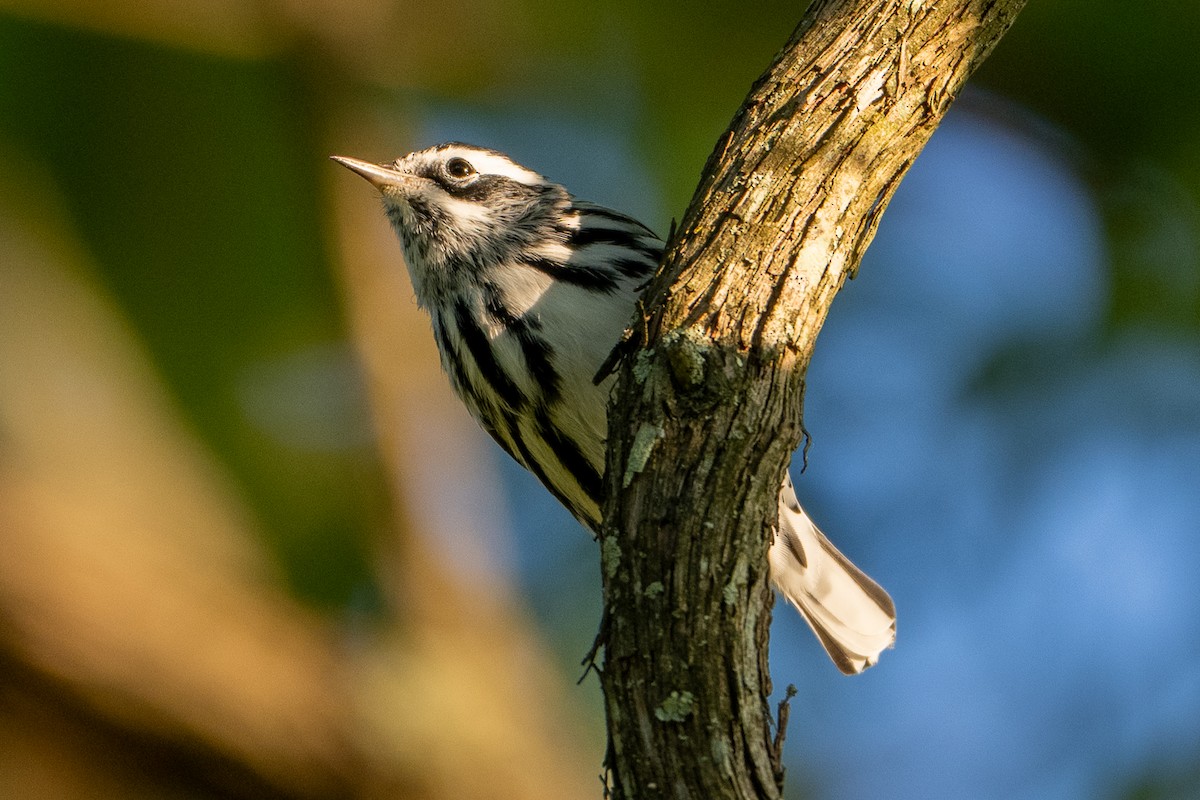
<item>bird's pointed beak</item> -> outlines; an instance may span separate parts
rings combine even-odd
[[[331,159],[361,176],[378,189],[382,191],[385,186],[403,183],[408,176],[404,173],[390,166],[376,164],[349,157],[331,156]]]

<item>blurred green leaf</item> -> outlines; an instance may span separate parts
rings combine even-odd
[[[331,388],[315,374],[278,400],[306,410],[305,419],[328,412],[351,417],[343,437],[314,446],[255,423],[247,409],[247,392],[274,390],[255,377],[275,363],[342,340],[336,293],[324,255],[316,169],[327,166],[316,147],[306,96],[286,64],[230,60],[0,16],[0,133],[46,163],[108,286],[143,337],[188,418],[229,466],[260,519],[293,584],[303,596],[325,603],[341,603],[369,580],[364,553],[373,508],[379,506],[379,474],[365,433],[366,417],[352,368],[340,371],[347,384],[334,403],[313,388]]]

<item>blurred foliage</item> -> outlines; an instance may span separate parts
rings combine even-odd
[[[341,341],[338,302],[325,256],[313,159],[315,127],[302,90],[288,64],[225,59],[43,23],[0,17],[0,135],[45,165],[65,193],[65,202],[108,286],[144,338],[188,418],[233,471],[258,514],[294,585],[304,597],[340,605],[368,579],[364,549],[378,481],[354,374],[348,370],[346,386],[323,386],[316,374],[281,375],[270,366],[307,351],[320,353]],[[256,423],[249,414],[256,405],[277,421],[283,404],[299,419],[281,421],[284,430]],[[343,429],[315,447],[292,439],[319,436],[321,426]]]
[[[355,359],[350,355],[329,237],[326,149],[337,104],[364,98],[395,125],[394,151],[430,143],[401,137],[434,105],[528,116],[532,126],[547,115],[569,116],[585,126],[621,128],[659,188],[667,216],[682,214],[706,157],[748,89],[800,16],[801,3],[497,1],[493,2],[320,4],[238,5],[228,20],[206,5],[170,30],[171,5],[154,5],[155,29],[135,4],[61,6],[29,0],[16,12],[0,11],[0,144],[50,174],[99,274],[93,277],[114,298],[149,350],[184,417],[230,472],[298,596],[326,607],[375,604],[370,553],[386,500]],[[1110,239],[1106,331],[1086,347],[1048,350],[1041,341],[996,353],[980,390],[999,393],[1030,380],[1054,383],[1064,364],[1101,356],[1105,336],[1146,327],[1200,347],[1200,110],[1195,89],[1200,80],[1200,5],[1191,0],[1138,5],[1114,0],[1041,0],[1031,4],[972,83],[1034,112],[1015,121],[1050,139],[1096,190]],[[1151,775],[1129,797],[1195,796]]]
[[[1100,199],[1110,238],[1112,264],[1109,325],[1114,326],[1147,326],[1176,331],[1193,338],[1200,330],[1200,139],[1200,105],[1196,102],[1195,87],[1200,81],[1200,8],[1189,0],[1176,0],[1148,5],[1077,0],[1031,3],[1003,44],[978,72],[977,82],[1002,92],[1067,132],[1063,151],[1092,182]]]
[[[1200,768],[1196,768],[1186,773],[1181,773],[1168,766],[1158,770],[1153,770],[1148,774],[1142,776],[1129,788],[1116,795],[1123,800],[1193,800],[1200,795]],[[1196,764],[1200,764],[1199,758]]]

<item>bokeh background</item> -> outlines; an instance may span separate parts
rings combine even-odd
[[[332,152],[380,161],[449,138],[497,147],[591,199],[627,210],[663,232],[686,205],[711,146],[802,12],[802,3],[321,0],[0,0],[0,796],[15,798],[598,798],[604,729],[595,677],[574,685],[600,613],[597,559],[590,538],[474,426],[450,395],[390,231],[367,184],[327,161]],[[776,686],[797,685],[788,744],[789,798],[1198,798],[1200,787],[1200,4],[1038,0],[1024,12],[903,182],[861,270],[836,301],[810,370],[805,423],[815,439],[798,490],[820,525],[895,596],[900,615],[898,648],[860,678],[840,677],[794,614],[778,606],[771,655]]]

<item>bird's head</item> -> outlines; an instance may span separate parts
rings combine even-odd
[[[366,179],[380,191],[386,212],[401,241],[415,284],[456,280],[455,272],[486,270],[539,241],[556,237],[555,220],[571,200],[566,190],[493,150],[452,142],[417,151],[389,163],[377,164],[336,155],[333,159]]]

